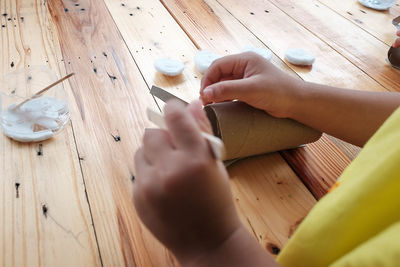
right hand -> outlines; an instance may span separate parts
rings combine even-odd
[[[292,77],[277,68],[262,57],[252,52],[248,52],[240,54],[227,56],[214,61],[205,74],[202,79],[200,93],[200,97],[204,104],[235,100],[236,99],[246,103],[256,108],[264,110],[271,115],[276,117],[283,118],[288,117],[292,106],[295,102],[297,97],[301,91],[303,81]]]

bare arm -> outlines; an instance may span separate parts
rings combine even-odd
[[[348,142],[359,146],[363,146],[400,104],[400,93],[388,92],[373,92],[344,89],[304,82],[301,89],[290,110],[288,117],[314,128],[327,133]]]

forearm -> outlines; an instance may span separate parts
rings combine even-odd
[[[268,252],[261,247],[253,236],[242,226],[235,231],[226,241],[217,248],[213,250],[193,258],[188,258],[180,262],[185,267],[219,266],[228,266],[233,267],[238,266],[255,266],[253,267],[261,266],[265,267],[272,266],[279,266],[279,265]]]
[[[372,92],[343,89],[305,82],[294,102],[289,117],[304,124],[358,146],[363,146],[368,140],[391,114],[400,104],[400,93],[382,92]]]

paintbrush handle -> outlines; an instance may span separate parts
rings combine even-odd
[[[221,139],[212,135],[202,131],[201,134],[208,142],[212,150],[214,157],[217,159],[223,160],[225,155],[225,148],[223,143]],[[146,112],[149,120],[159,127],[163,129],[167,129],[167,128],[163,115],[157,111],[154,110],[150,108],[147,108]]]
[[[62,78],[48,86],[36,93],[27,99],[15,106],[14,109],[16,109],[20,107],[27,102],[32,99],[36,98],[41,95],[48,90],[52,88],[58,84],[71,77],[75,74],[73,73],[71,73],[66,76]]]

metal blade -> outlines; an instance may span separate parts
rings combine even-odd
[[[176,96],[161,88],[153,85],[150,91],[150,93],[154,96],[155,96],[164,102],[167,102],[168,100],[175,99],[181,102],[185,105],[187,105],[189,104],[185,101]]]

